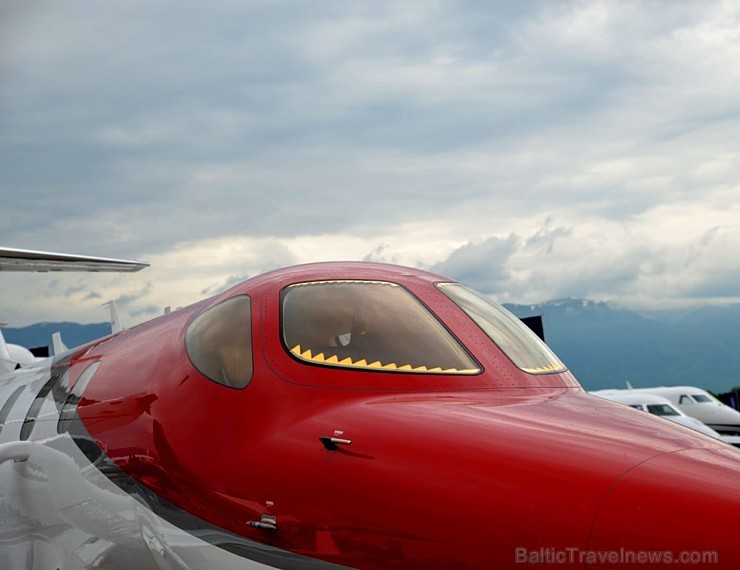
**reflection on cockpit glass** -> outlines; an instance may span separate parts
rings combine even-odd
[[[566,371],[565,366],[549,348],[519,319],[489,298],[459,283],[440,283],[436,286],[464,311],[508,357],[517,367],[526,372],[534,374],[543,374]]]
[[[403,287],[389,282],[343,280],[292,284],[283,291],[282,304],[282,321],[283,341],[292,355],[300,360],[322,365],[391,372],[446,374],[475,374],[481,371],[479,366],[436,318],[413,296]]]

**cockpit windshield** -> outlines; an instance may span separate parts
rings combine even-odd
[[[566,371],[565,366],[549,348],[519,319],[489,298],[459,283],[438,283],[438,288],[463,310],[490,338],[508,357],[517,367],[526,372],[534,374],[546,374]]]
[[[337,280],[293,284],[284,290],[282,296],[282,324],[284,344],[293,356],[300,360],[320,365],[389,372],[439,374],[478,374],[481,368],[439,321],[412,295],[404,288],[394,283],[379,281]]]

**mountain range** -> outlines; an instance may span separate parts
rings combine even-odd
[[[691,311],[667,311],[647,315],[601,302],[568,298],[532,305],[505,305],[509,310],[521,317],[540,315],[543,321],[546,341],[587,390],[607,388],[624,388],[627,380],[635,387],[666,385],[694,385],[717,392],[725,392],[740,384],[740,305],[698,308]],[[40,323],[26,327],[2,329],[7,341],[30,347],[50,345],[52,332],[60,331],[67,347],[77,346],[110,333],[110,324]]]
[[[691,311],[664,311],[648,316],[600,302],[568,298],[535,305],[506,305],[516,316],[542,315],[546,341],[586,389],[624,388],[629,381],[635,388],[665,385],[692,385],[718,392],[725,392],[740,384],[740,305],[698,308]]]

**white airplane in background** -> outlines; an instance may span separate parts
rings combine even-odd
[[[23,346],[7,342],[4,337],[2,330],[3,324],[0,324],[0,372],[8,371],[33,365],[36,362],[45,358],[42,356],[35,356],[32,351]],[[115,299],[102,305],[109,307],[110,315],[111,334],[115,334],[124,330],[122,323],[119,316]],[[60,332],[54,332],[52,335],[52,355],[56,356],[69,350],[63,340]]]
[[[626,390],[611,390],[602,392],[644,394],[651,394],[666,398],[679,409],[689,416],[693,417],[721,434],[740,436],[740,412],[723,403],[707,391],[693,386],[634,388],[630,387]]]
[[[599,390],[588,393],[606,399],[624,404],[635,409],[650,413],[697,431],[740,448],[740,436],[728,435],[722,435],[699,420],[686,414],[668,399],[664,397],[635,390]]]
[[[0,247],[0,271],[29,272],[68,271],[104,272],[135,272],[149,266],[148,262],[45,252],[39,251]],[[0,329],[0,372],[6,372],[34,364],[38,360],[26,347],[6,342]],[[121,331],[120,319],[114,302],[110,302],[112,333]],[[55,354],[68,350],[58,333],[54,333],[53,344]]]

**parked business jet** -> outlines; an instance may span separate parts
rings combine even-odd
[[[732,435],[722,435],[697,419],[687,415],[668,399],[664,397],[640,391],[628,390],[599,390],[590,392],[590,394],[627,405],[632,408],[653,414],[697,431],[735,446],[740,446],[740,437]]]
[[[650,394],[661,396],[666,398],[686,414],[697,419],[721,434],[740,436],[740,412],[723,403],[705,390],[690,386],[676,386],[674,387],[657,387],[628,389],[627,392]]]
[[[735,569],[740,556],[737,531],[740,514],[740,451],[705,436],[585,393],[557,356],[523,324],[491,299],[454,280],[415,269],[378,263],[319,263],[283,269],[257,276],[211,298],[0,377],[0,567],[14,569],[82,568],[191,569],[506,569],[541,565],[550,555],[561,568],[644,568],[634,557],[646,551],[678,559],[686,553],[711,559],[711,568]]]

